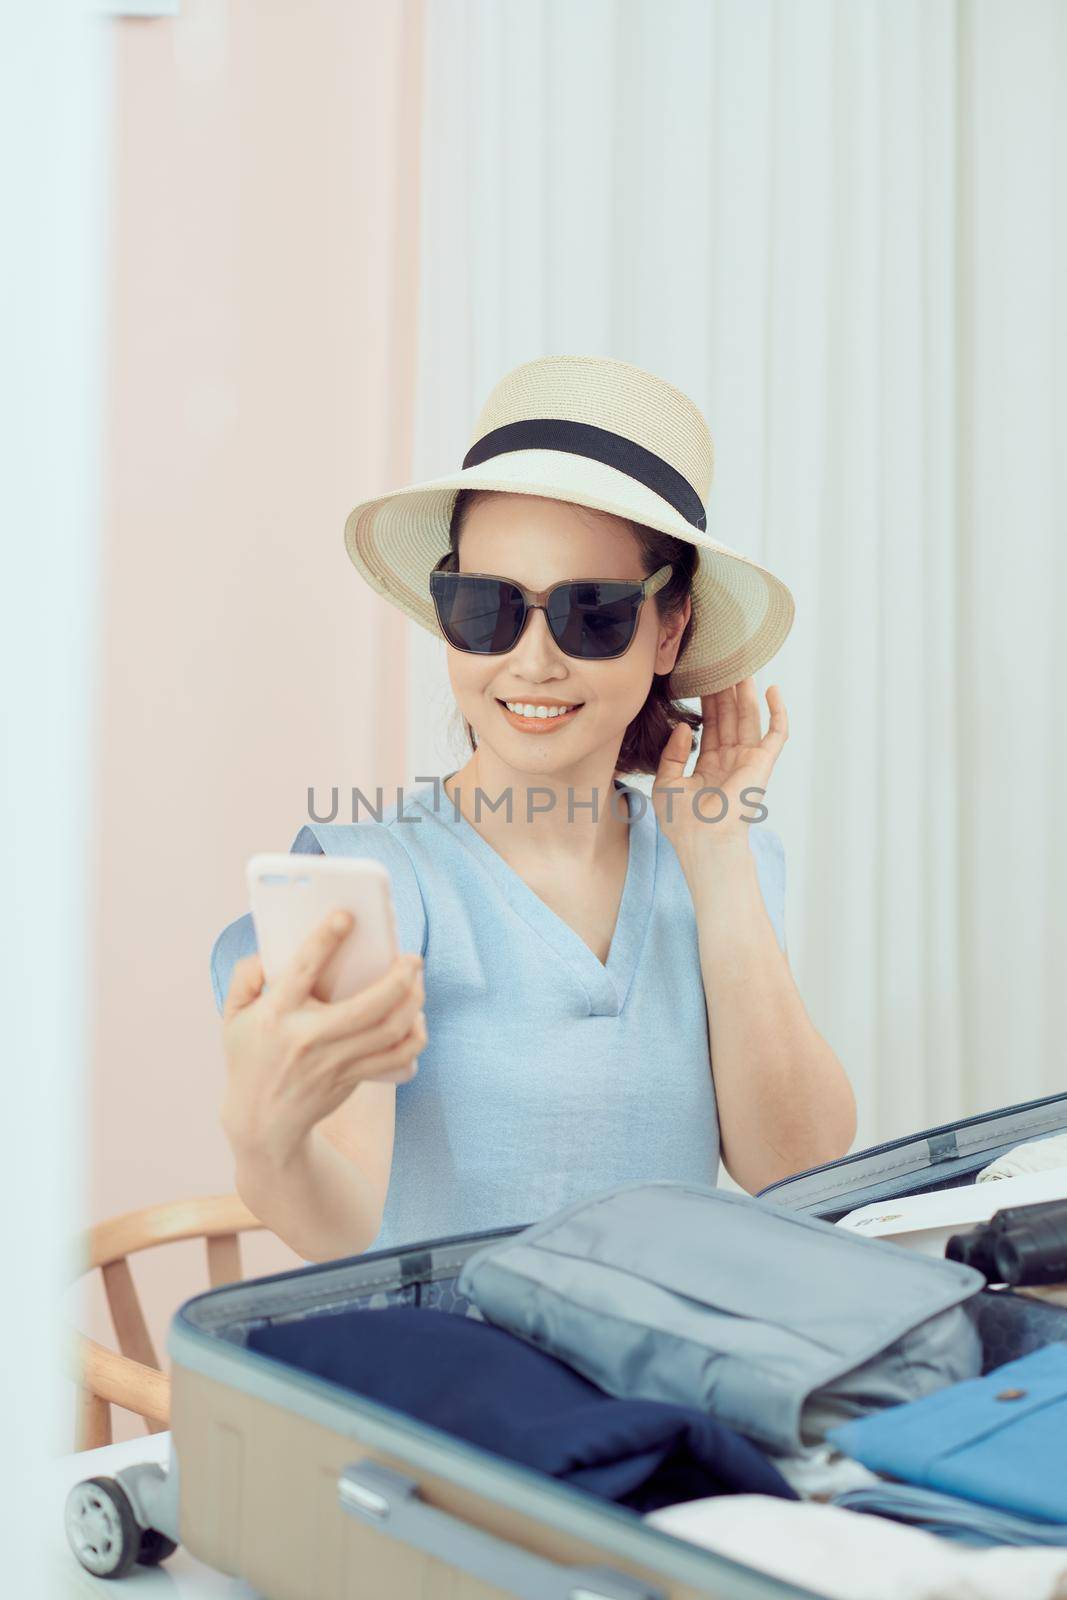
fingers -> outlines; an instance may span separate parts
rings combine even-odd
[[[352,997],[330,1004],[317,1020],[317,1035],[324,1041],[349,1039],[354,1035],[378,1028],[390,1018],[399,1006],[406,1005],[409,1020],[425,997],[421,958],[411,954],[403,954],[396,959],[384,976]]]
[[[261,993],[265,979],[259,954],[252,954],[237,961],[232,970],[231,979],[223,1010],[223,1019],[227,1020],[255,999]]]
[[[702,713],[701,754],[712,751],[717,749],[719,744],[717,694],[701,696]]]
[[[319,1043],[327,1048],[326,1063],[352,1087],[360,1081],[405,1081],[416,1074],[415,1059],[425,1047],[428,1035],[425,1014],[421,1008],[424,996],[414,989],[382,1022],[369,1030],[334,1038],[328,1044],[320,1031],[317,1036]]]
[[[740,744],[746,746],[756,746],[760,744],[762,732],[761,721],[761,707],[753,676],[747,676],[736,685],[738,718],[737,727],[737,737]]]
[[[375,1056],[365,1056],[360,1063],[360,1075],[371,1083],[409,1083],[419,1069],[419,1057],[426,1048],[426,1012],[418,1011],[409,1032],[393,1047]]]
[[[766,693],[770,715],[770,728],[761,741],[762,748],[771,750],[775,755],[779,752],[789,736],[788,717],[784,701],[778,686],[772,685]]]
[[[738,716],[736,686],[730,686],[716,695],[718,724],[718,742],[721,747],[731,747],[737,743]]]
[[[701,697],[704,723],[699,754],[693,776],[728,770],[719,761],[743,761],[747,769],[756,750],[776,758],[788,737],[788,720],[783,698],[777,685],[771,685],[766,696],[770,713],[770,724],[767,734],[760,736],[762,712],[753,676],[748,676],[735,685],[711,695]]]
[[[662,749],[655,777],[655,784],[661,783],[669,786],[682,776],[693,747],[693,736],[692,731],[686,722],[676,724]]]
[[[754,747],[760,744],[762,716],[760,703],[753,676],[749,676],[738,683],[716,693],[702,698],[704,725],[701,743],[702,752],[737,745]]]
[[[416,983],[381,1021],[358,1036],[353,1042],[360,1057],[365,1059],[381,1057],[394,1066],[399,1058],[402,1062],[422,1048],[425,1042],[425,1016],[422,1008],[426,997],[420,983]],[[416,1042],[411,1036],[421,1028],[423,1032]]]
[[[319,976],[353,924],[352,913],[339,909],[322,920],[303,941],[296,955],[270,989],[279,1010],[291,1010],[307,1000]]]

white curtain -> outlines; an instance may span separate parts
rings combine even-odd
[[[780,573],[797,598],[792,636],[757,682],[782,686],[793,732],[768,789],[771,823],[785,839],[790,959],[810,1015],[845,1063],[859,1096],[861,1144],[1067,1087],[1058,1002],[1067,968],[1067,853],[1059,811],[1067,753],[1067,725],[1056,644],[1067,603],[1067,7],[1054,0],[679,0],[439,0],[427,8],[417,478],[459,467],[480,404],[505,370],[543,353],[590,353],[632,360],[682,387],[705,411],[717,450],[708,529]],[[441,645],[412,624],[409,775],[448,772],[465,754],[444,740],[452,707]]]

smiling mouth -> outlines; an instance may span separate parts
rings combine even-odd
[[[514,723],[532,727],[543,728],[551,727],[569,720],[582,708],[585,702],[579,702],[565,710],[549,716],[527,715],[511,711],[504,700],[497,698],[497,703]],[[535,702],[523,702],[532,704]]]

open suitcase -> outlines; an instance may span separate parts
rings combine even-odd
[[[80,1485],[68,1500],[68,1537],[81,1562],[101,1577],[162,1559],[179,1539],[200,1560],[250,1584],[267,1600],[350,1600],[372,1596],[484,1600],[500,1595],[546,1600],[782,1600],[811,1593],[652,1527],[638,1514],[512,1462],[244,1346],[249,1329],[271,1322],[400,1304],[464,1313],[469,1305],[454,1288],[465,1257],[491,1240],[521,1231],[514,1226],[301,1268],[212,1290],[185,1302],[172,1319],[167,1347],[172,1360],[171,1454],[167,1469],[153,1463],[123,1468],[114,1480],[92,1480],[97,1503],[87,1514],[97,1530],[102,1516],[114,1530],[113,1547],[103,1552],[78,1527]],[[764,1197],[831,1222],[866,1202],[968,1183],[983,1166],[1020,1143],[1067,1129],[1067,1093],[996,1111],[871,1148],[768,1187]],[[987,1370],[1067,1335],[1067,1308],[1002,1289],[981,1291],[973,1300]]]

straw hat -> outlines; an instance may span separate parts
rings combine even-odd
[[[672,692],[681,699],[714,693],[755,672],[777,652],[793,624],[794,600],[785,584],[762,566],[706,534],[706,507],[713,467],[713,446],[708,426],[696,405],[673,385],[629,363],[609,358],[564,355],[541,357],[518,366],[497,383],[478,418],[461,470],[359,503],[345,521],[345,545],[352,562],[370,586],[430,632],[441,637],[429,586],[429,572],[448,550],[451,513],[460,489],[484,489],[543,496],[595,508],[691,542],[699,551],[691,591],[693,623],[689,641],[671,676]]]

